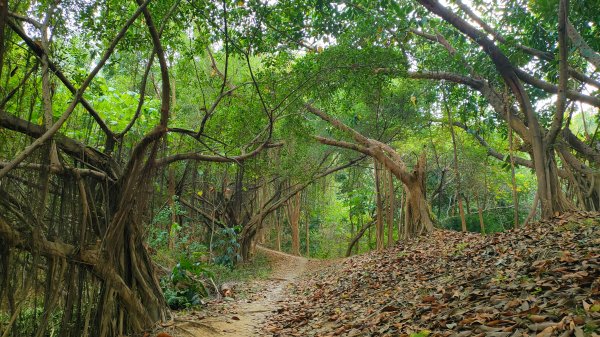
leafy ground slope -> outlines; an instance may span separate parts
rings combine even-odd
[[[281,307],[267,319],[263,331],[274,336],[520,336],[600,336],[600,214],[579,212],[504,233],[487,236],[438,230],[431,235],[400,244],[382,252],[357,256],[309,274],[295,282],[291,287]]]

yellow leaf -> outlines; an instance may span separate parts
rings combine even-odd
[[[416,98],[415,96],[411,96],[410,99],[412,104],[416,106]]]
[[[203,194],[203,191],[198,191],[197,194],[200,198]]]

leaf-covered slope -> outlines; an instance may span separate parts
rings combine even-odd
[[[579,212],[505,233],[487,236],[438,230],[429,236],[402,243],[383,252],[353,257],[340,264],[310,275],[292,289],[289,301],[272,319],[266,330],[276,336],[396,336],[400,335],[481,336],[566,336],[571,335],[580,336],[600,334],[600,214]]]

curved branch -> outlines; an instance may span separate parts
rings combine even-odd
[[[597,70],[600,70],[600,54],[592,49],[583,38],[577,31],[573,25],[567,19],[566,27],[568,35],[573,44],[579,51],[582,57],[583,57],[588,61],[595,66]]]
[[[45,54],[42,48],[31,39],[21,28],[13,22],[9,20],[7,23],[12,30],[19,36],[36,56],[41,59]],[[110,129],[104,120],[100,116],[99,114],[85,98],[81,97],[79,99],[82,105],[88,112],[100,127],[107,137],[111,139],[115,137],[114,133]],[[73,84],[51,60],[48,60],[48,67],[63,84],[73,95],[77,95],[77,90]]]
[[[165,128],[167,127],[170,110],[170,80],[168,72],[168,68],[163,47],[160,39],[160,35],[157,30],[151,15],[144,3],[150,2],[147,0],[145,1],[141,0],[136,0],[139,6],[143,7],[142,10],[146,25],[147,26],[154,46],[154,50],[159,61],[162,85],[161,100],[161,112],[160,125]]]
[[[465,13],[482,28],[483,28],[485,32],[493,36],[498,41],[504,44],[508,44],[508,41],[499,33],[487,24],[480,18],[467,6],[459,0],[453,0],[459,7]],[[516,43],[512,43],[511,45],[524,52],[545,61],[554,62],[554,56],[552,52],[543,51],[523,45]],[[567,67],[570,76],[581,82],[587,83],[600,89],[600,81],[592,78],[573,68]]]
[[[213,156],[194,152],[184,153],[177,154],[165,157],[155,160],[155,166],[164,166],[170,164],[174,162],[185,160],[191,160],[213,162],[240,162],[248,159],[255,156],[263,150],[268,148],[272,148],[282,146],[282,143],[262,143],[261,145],[251,152],[237,156],[231,157],[223,156],[219,155]]]
[[[116,165],[110,162],[110,158],[90,147],[88,147],[84,144],[58,133],[53,136],[53,139],[59,148],[86,165],[99,168],[108,172],[111,178],[115,178],[116,174],[114,169]],[[37,138],[42,136],[46,130],[42,126],[31,123],[27,121],[8,114],[0,109],[0,126],[26,135],[30,137]]]
[[[520,69],[516,69],[515,72],[518,77],[525,82],[549,93],[558,93],[558,87],[550,83],[535,77]],[[566,93],[567,98],[574,100],[583,102],[591,105],[596,107],[600,107],[600,99],[596,97],[583,94],[579,92],[572,90],[567,90]]]
[[[469,128],[463,123],[454,120],[453,125],[459,127],[472,136],[487,150],[487,154],[501,161],[505,161],[507,156],[500,153],[489,145],[486,140],[477,133]],[[516,164],[530,168],[534,168],[532,161],[519,157],[513,157]]]
[[[570,146],[573,149],[578,153],[583,156],[590,161],[595,163],[600,164],[600,152],[599,152],[581,140],[574,134],[572,132],[567,126],[562,132],[562,137]]]
[[[485,98],[492,107],[498,116],[509,122],[511,126],[525,141],[530,142],[529,132],[528,128],[514,110],[509,108],[511,115],[510,119],[506,114],[507,112],[504,106],[505,102],[501,96],[487,81],[475,79],[470,77],[458,74],[446,72],[409,72],[407,77],[415,79],[442,80],[446,80],[451,82],[468,86],[477,91]]]
[[[414,79],[423,79],[442,80],[446,80],[452,82],[466,85],[473,88],[477,90],[481,90],[484,85],[484,81],[479,79],[475,79],[471,77],[449,72],[423,71],[418,72],[408,72],[408,77]]]
[[[325,145],[333,146],[347,149],[362,153],[369,156],[373,156],[373,152],[368,149],[369,148],[352,143],[333,139],[319,136],[313,136],[317,141]]]
[[[369,139],[361,134],[355,130],[349,127],[337,119],[330,116],[324,112],[310,104],[306,102],[304,105],[306,109],[315,115],[324,120],[328,122],[332,125],[338,129],[347,133],[351,135],[354,140],[361,144],[365,146],[370,146]]]

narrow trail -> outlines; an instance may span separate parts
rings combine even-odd
[[[266,255],[273,269],[269,279],[253,281],[249,284],[240,284],[236,286],[249,296],[242,298],[228,299],[222,302],[210,304],[207,312],[217,313],[209,318],[202,313],[193,313],[179,319],[178,327],[186,335],[198,337],[219,336],[232,336],[241,337],[268,336],[261,328],[264,324],[267,316],[281,307],[281,302],[285,297],[285,290],[299,278],[308,268],[309,260],[303,257],[299,257],[257,246],[257,250]]]

